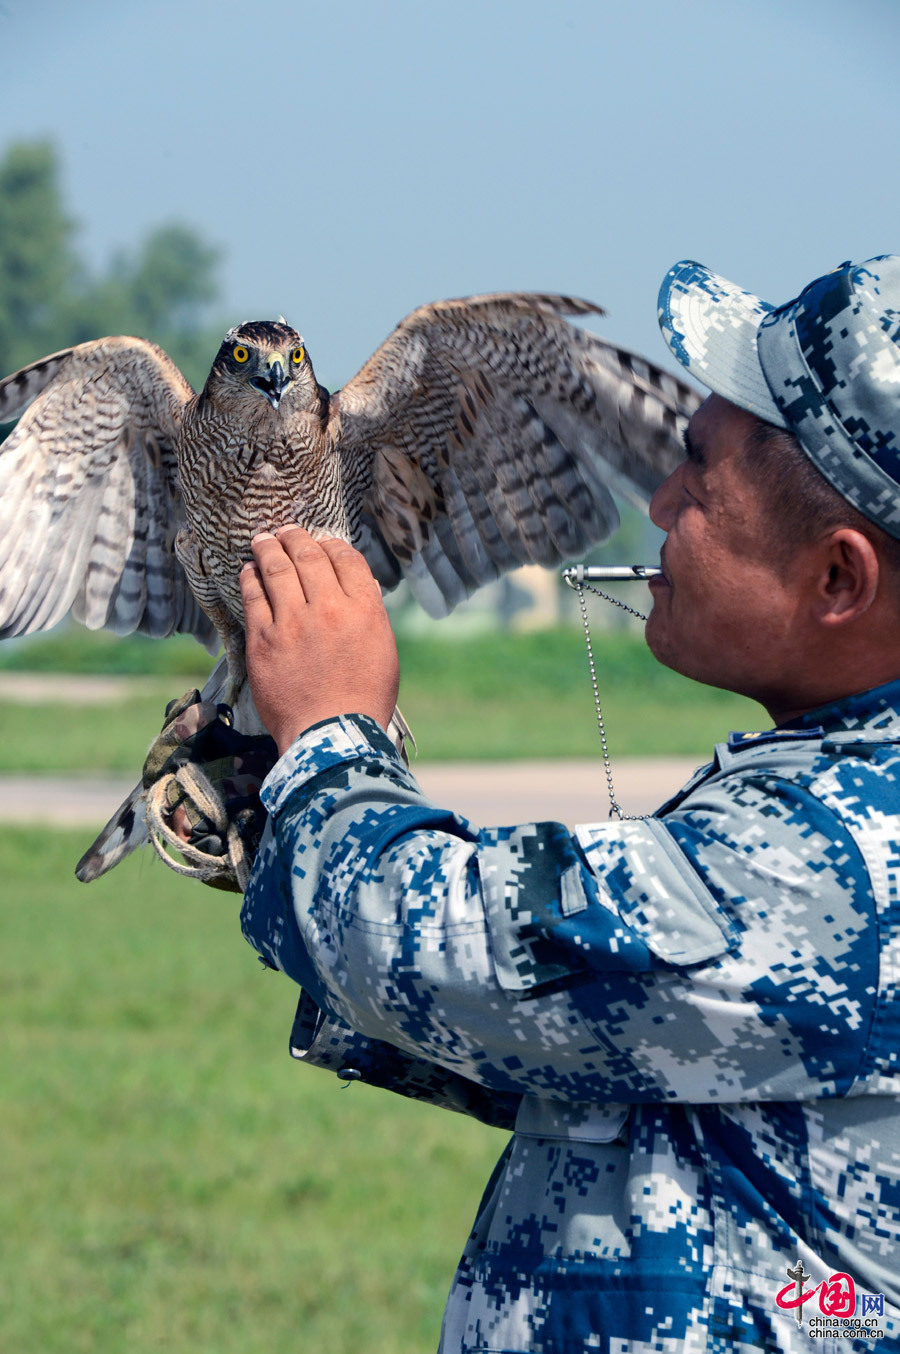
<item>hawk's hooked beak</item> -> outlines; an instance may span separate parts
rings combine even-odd
[[[250,384],[267,398],[273,409],[278,409],[282,394],[288,382],[286,377],[283,359],[280,354],[272,354],[267,360],[267,371],[265,375],[251,378]]]

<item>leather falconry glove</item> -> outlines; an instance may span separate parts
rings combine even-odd
[[[243,893],[268,815],[258,795],[262,782],[278,758],[277,746],[269,735],[242,735],[234,729],[231,707],[202,700],[196,688],[168,704],[162,730],[149,749],[141,777],[147,793],[147,825],[153,846],[171,869],[216,888]],[[173,815],[181,807],[191,830],[187,842],[173,827]],[[177,851],[184,863],[174,860],[170,852]]]

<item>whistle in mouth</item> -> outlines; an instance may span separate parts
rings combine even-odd
[[[661,570],[658,566],[640,565],[636,564],[628,566],[589,567],[582,565],[568,567],[562,571],[563,580],[570,586],[576,586],[586,582],[618,582],[631,580],[644,581],[661,574]]]

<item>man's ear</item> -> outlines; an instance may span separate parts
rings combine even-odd
[[[838,528],[822,539],[819,553],[820,563],[816,593],[816,608],[818,619],[827,626],[845,625],[862,616],[875,601],[881,572],[879,558],[870,540],[863,533],[851,528]]]

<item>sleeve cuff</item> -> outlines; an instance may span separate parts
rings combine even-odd
[[[350,714],[319,722],[304,731],[285,752],[268,773],[261,789],[261,800],[269,813],[277,813],[287,798],[298,786],[334,766],[368,757],[389,757],[404,771],[404,765],[393,744],[379,724],[368,715]]]
[[[344,1082],[360,1082],[475,1118],[493,1127],[512,1131],[522,1098],[519,1092],[493,1091],[425,1059],[406,1052],[386,1042],[359,1034],[339,1019],[321,1010],[305,990],[300,997],[290,1040],[290,1054],[296,1059],[332,1072]]]

